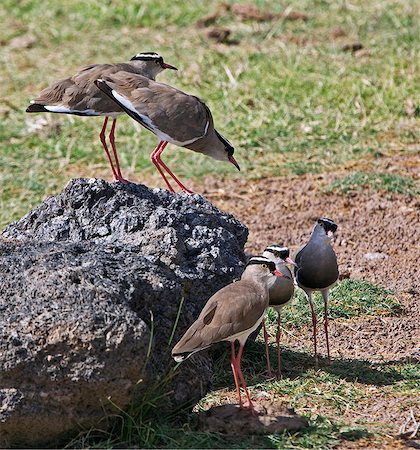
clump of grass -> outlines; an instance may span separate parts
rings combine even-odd
[[[398,313],[400,306],[399,302],[390,290],[384,288],[365,281],[353,280],[343,280],[331,289],[328,308],[329,316],[334,319],[348,319],[354,317],[374,315],[390,315]],[[308,303],[302,291],[298,289],[295,295],[295,299],[290,306],[286,307],[282,313],[282,321],[294,326],[303,326],[311,323],[311,317]],[[322,315],[324,309],[323,300],[319,301],[317,296],[314,305],[315,311],[317,315]],[[271,322],[277,319],[273,312],[269,311],[268,316]]]
[[[298,433],[285,432],[281,434],[269,436],[269,439],[275,444],[277,449],[321,449],[332,448],[338,445],[342,440],[353,441],[369,436],[369,434],[364,428],[358,427],[351,427],[337,424],[326,417],[318,414],[314,419],[309,419],[309,427]]]
[[[347,195],[351,194],[357,191],[361,191],[367,188],[378,190],[382,190],[393,193],[398,193],[411,196],[414,196],[420,193],[420,189],[414,179],[398,175],[382,173],[353,172],[345,177],[333,181],[327,189],[328,192],[338,191]]]
[[[290,170],[294,175],[303,175],[307,173],[317,173],[321,172],[321,167],[319,163],[315,163],[300,161],[297,161],[293,162],[289,162],[284,165],[285,168]]]

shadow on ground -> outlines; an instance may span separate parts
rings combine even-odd
[[[326,357],[320,356],[318,367],[320,371],[329,373],[349,382],[356,382],[368,385],[383,386],[390,385],[408,379],[392,366],[403,364],[406,360],[390,361],[380,363],[357,359],[332,359],[331,364]],[[266,367],[265,350],[265,343],[250,341],[246,344],[242,360],[242,369],[246,378],[251,385],[267,381],[265,374]],[[315,370],[315,358],[311,353],[282,348],[281,355],[282,372],[283,378],[295,380],[310,370]],[[215,381],[215,388],[231,387],[232,383],[230,371],[230,351],[224,347],[219,347],[215,364],[226,369],[223,373],[223,377]],[[270,346],[270,359],[274,369],[277,364],[276,347]]]

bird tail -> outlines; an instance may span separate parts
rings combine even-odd
[[[184,353],[172,354],[172,356],[176,362],[182,362],[188,358],[193,353],[189,352]]]
[[[48,112],[48,110],[44,107],[46,106],[36,103],[32,103],[34,104],[31,104],[27,107],[26,112],[30,113],[41,112]]]

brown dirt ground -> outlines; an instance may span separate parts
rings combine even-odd
[[[288,178],[272,178],[257,180],[224,180],[209,178],[194,187],[218,207],[233,214],[250,228],[246,251],[257,255],[270,243],[288,244],[293,254],[308,239],[313,225],[317,218],[324,216],[334,219],[339,224],[339,233],[334,245],[338,258],[341,273],[344,278],[362,279],[392,289],[403,306],[398,316],[386,317],[366,317],[349,320],[331,321],[329,328],[333,358],[383,363],[407,360],[416,361],[420,354],[420,273],[417,262],[420,255],[420,199],[404,195],[372,190],[366,190],[354,193],[350,196],[326,191],[331,181],[346,175],[345,171],[316,175],[310,174]],[[351,410],[339,418],[353,424],[364,419],[372,430],[391,433],[389,437],[375,442],[370,439],[351,443],[346,441],[344,448],[404,448],[403,441],[393,439],[412,407],[416,411],[420,406],[420,399],[393,394],[388,386],[377,388],[372,385],[369,396],[360,402],[357,417]],[[402,157],[384,158],[375,163],[358,163],[352,170],[380,170],[414,177],[418,171],[419,163],[414,154]],[[282,344],[292,349],[312,349],[312,328],[300,329],[298,337],[290,333],[283,333]],[[325,355],[326,350],[321,326],[318,339],[320,353]],[[363,255],[376,252],[384,254],[384,259],[370,260]],[[331,410],[321,407],[318,412],[331,417]]]

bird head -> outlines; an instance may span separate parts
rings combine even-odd
[[[144,53],[139,53],[135,55],[130,59],[137,64],[143,66],[145,71],[148,71],[151,76],[152,76],[153,80],[157,74],[166,69],[178,70],[177,68],[169,64],[165,63],[162,56],[155,52],[142,52]]]
[[[290,251],[288,247],[283,246],[275,244],[268,246],[264,251],[263,255],[270,259],[274,260],[274,261],[279,259],[283,261],[285,263],[290,264],[296,266],[296,264],[290,257]]]
[[[332,238],[336,232],[338,227],[336,223],[330,219],[323,217],[324,218],[319,218],[317,222],[324,230],[328,237]]]
[[[251,274],[255,277],[265,280],[271,279],[269,278],[274,275],[277,276],[284,276],[280,271],[276,269],[275,263],[269,259],[263,256],[257,256],[250,258],[245,269],[244,274]]]
[[[219,144],[220,150],[218,147],[218,153],[220,153],[220,157],[215,155],[211,155],[217,159],[223,160],[227,160],[231,163],[240,171],[240,167],[239,165],[233,156],[234,152],[234,148],[230,142],[222,135],[216,130],[214,130],[219,141],[220,146]]]

